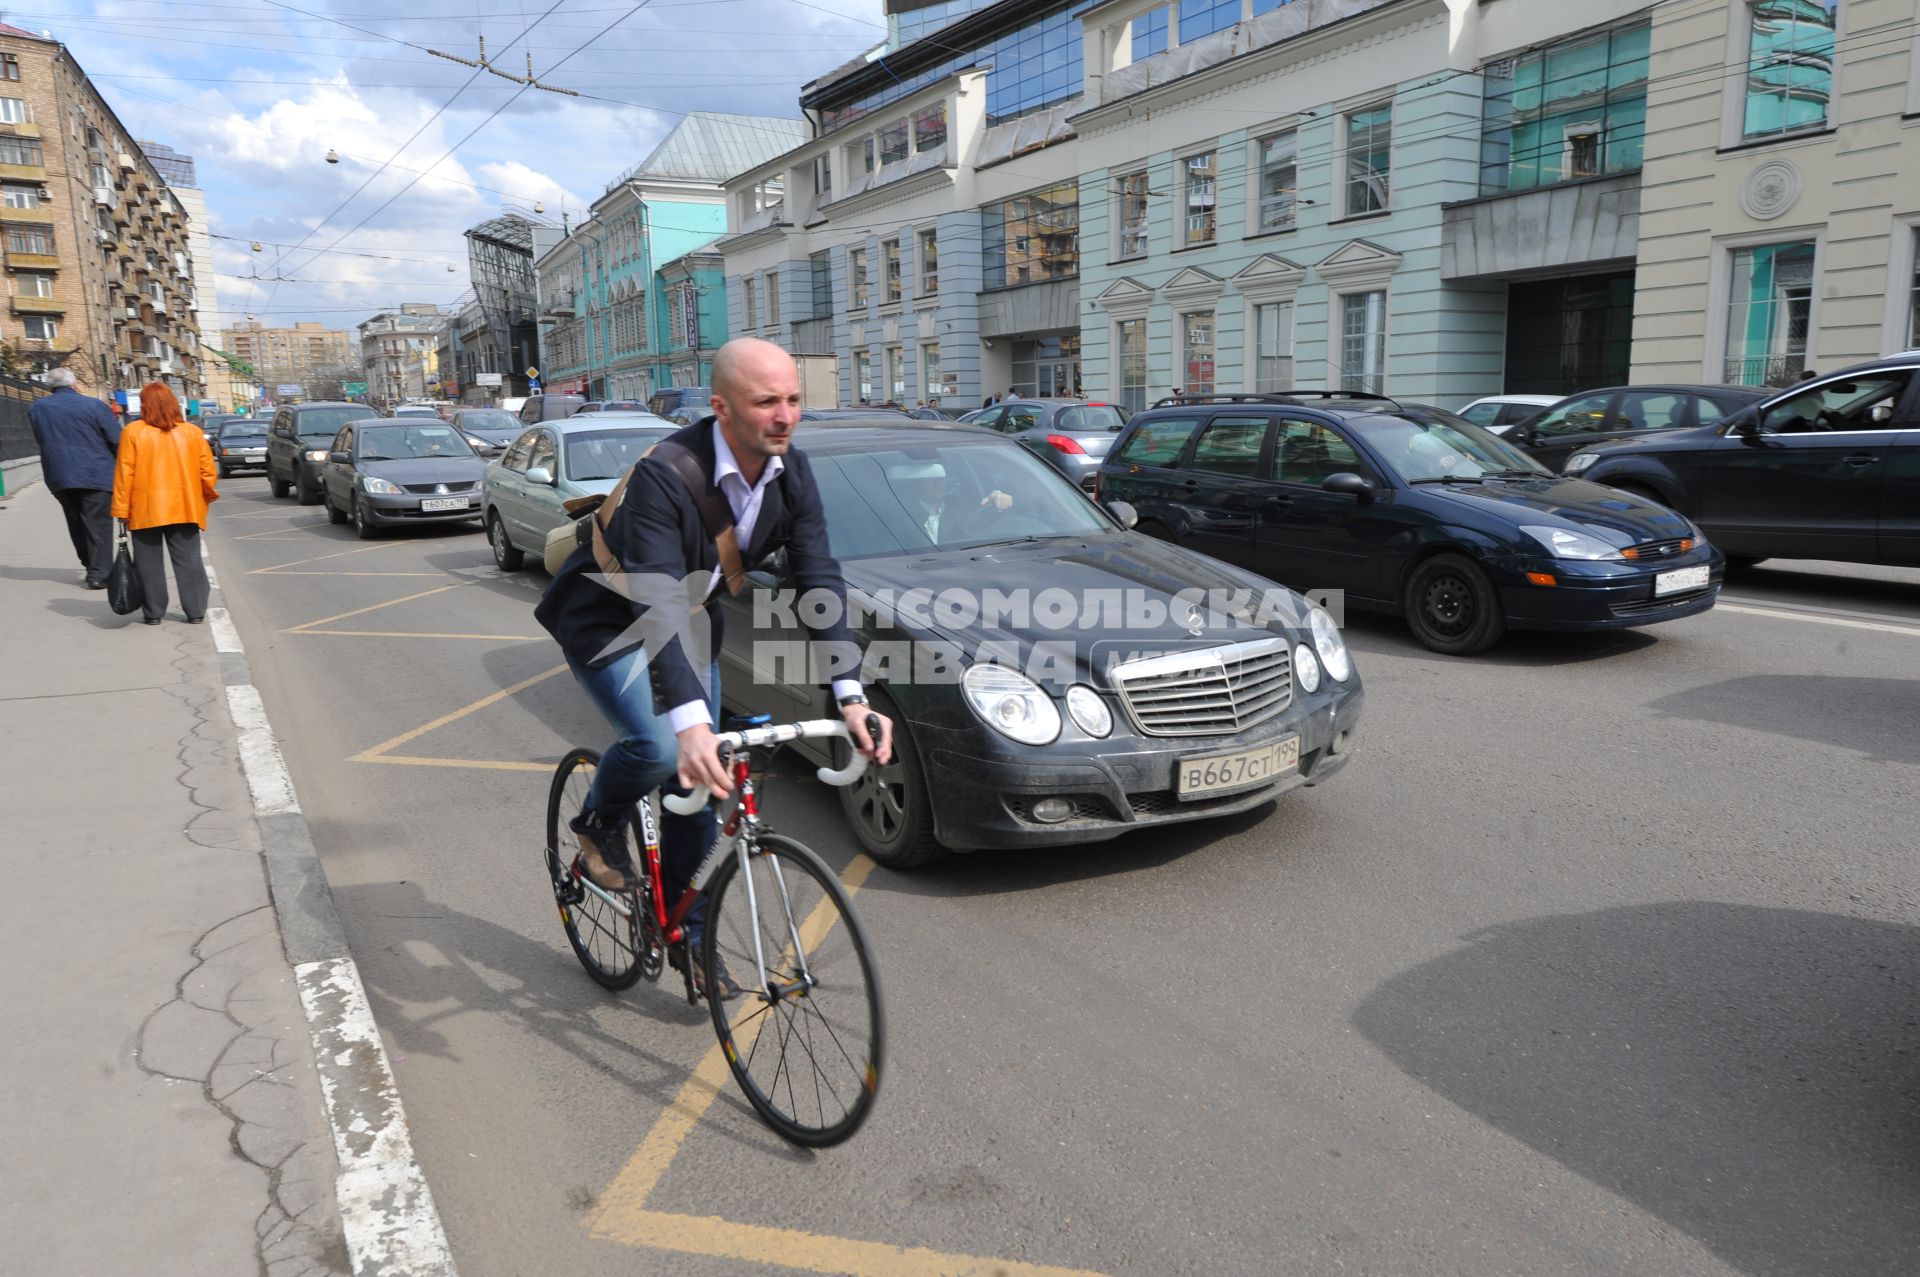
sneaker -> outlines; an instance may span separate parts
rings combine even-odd
[[[603,889],[611,891],[631,891],[637,887],[623,833],[618,826],[608,829],[588,826],[573,829],[582,852],[581,867],[586,877]]]

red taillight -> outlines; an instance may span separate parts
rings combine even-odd
[[[1069,455],[1085,455],[1085,449],[1069,436],[1050,434],[1045,437],[1047,443],[1061,453]]]

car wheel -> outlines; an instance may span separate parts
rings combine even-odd
[[[919,867],[946,857],[951,853],[934,839],[930,792],[907,726],[895,705],[880,693],[872,692],[874,708],[893,721],[895,732],[892,758],[885,767],[868,767],[856,782],[839,790],[843,810],[864,850],[879,864],[897,870]]]
[[[377,531],[370,521],[363,502],[357,494],[352,499],[352,511],[351,515],[354,531],[360,540],[373,540]]]
[[[1471,560],[1461,554],[1441,554],[1420,563],[1408,579],[1403,600],[1410,630],[1425,647],[1444,654],[1463,655],[1479,652],[1495,643],[1505,630],[1505,619],[1495,592],[1485,573]]]
[[[309,506],[320,502],[323,494],[320,488],[316,485],[309,485],[303,471],[296,470],[297,499],[299,504],[303,506]]]
[[[290,485],[272,472],[270,466],[268,472],[271,494],[275,498],[284,498],[288,496],[290,491]]]
[[[1153,520],[1142,520],[1137,523],[1134,530],[1151,538],[1171,543],[1175,540],[1165,525]]]
[[[217,466],[218,479],[225,480],[231,478],[231,471],[223,463]]]
[[[329,523],[335,525],[344,524],[347,520],[347,515],[336,506],[329,498],[324,502]]]
[[[515,572],[522,568],[524,561],[524,552],[512,544],[507,535],[500,517],[496,511],[489,513],[485,521],[485,529],[497,567],[503,572]]]

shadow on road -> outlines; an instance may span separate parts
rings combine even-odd
[[[713,1030],[706,1006],[687,1006],[678,974],[668,967],[657,985],[642,984],[620,993],[603,990],[589,979],[566,946],[558,916],[551,916],[555,944],[550,946],[495,923],[438,905],[417,883],[391,882],[334,889],[345,917],[401,920],[400,932],[427,940],[442,961],[423,963],[412,945],[385,943],[378,958],[358,962],[374,1013],[390,1052],[399,1056],[418,1053],[457,1062],[461,1055],[439,1024],[471,1016],[487,1027],[478,1041],[499,1041],[501,1024],[565,1051],[579,1062],[576,1081],[603,1078],[660,1107],[671,1103],[689,1077],[686,1064],[645,1049],[634,1041],[667,1032],[683,1041],[709,1039]],[[715,1123],[708,1127],[757,1150],[801,1162],[812,1158],[761,1127],[757,1116],[740,1095],[723,1088],[716,1102],[730,1104],[748,1119],[745,1124]],[[525,890],[541,893],[547,885],[534,856],[528,859]],[[614,1031],[619,1016],[632,1016],[632,1032]]]
[[[1510,631],[1490,649],[1471,656],[1447,656],[1429,651],[1413,638],[1402,619],[1374,613],[1348,611],[1344,632],[1351,646],[1360,653],[1376,652],[1452,665],[1457,664],[1525,668],[1554,667],[1604,660],[1649,648],[1658,642],[1657,629],[1662,628],[1583,632]]]
[[[1692,688],[1652,701],[1650,707],[1664,717],[1716,723],[1857,751],[1873,760],[1920,764],[1920,684],[1912,680],[1810,675],[1751,675]]]
[[[1465,947],[1392,978],[1358,1008],[1353,1023],[1403,1070],[1465,1110],[1693,1236],[1744,1273],[1783,1277],[1910,1272],[1920,1251],[1920,1085],[1916,994],[1920,992],[1920,930],[1816,912],[1677,901],[1528,920],[1471,934]]]
[[[1811,570],[1798,560],[1769,560],[1731,574],[1726,589],[1741,601],[1765,603],[1769,601],[1798,602],[1819,606],[1876,610],[1900,610],[1912,617],[1920,617],[1920,582],[1887,578],[1883,574],[1912,570],[1863,565],[1831,564],[1832,570]]]

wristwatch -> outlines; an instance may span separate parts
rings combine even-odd
[[[867,697],[861,693],[855,693],[838,699],[837,705],[843,709],[852,706],[864,706],[869,704]]]

